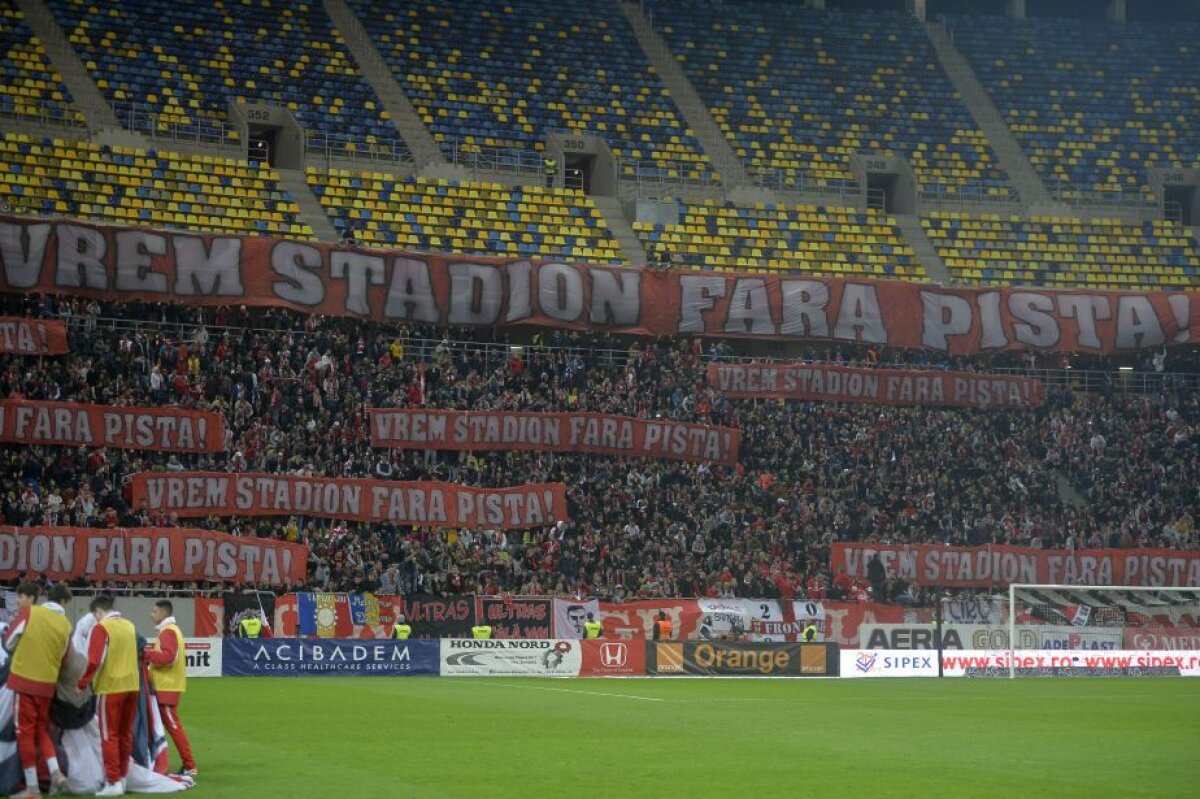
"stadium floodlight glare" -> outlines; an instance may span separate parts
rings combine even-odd
[[[1007,621],[1008,677],[1017,677],[1017,650],[1045,646],[1047,636],[1052,641],[1060,656],[1078,661],[1094,655],[1101,649],[1126,650],[1193,649],[1193,632],[1200,636],[1190,625],[1200,618],[1200,588],[1014,583],[1008,587]],[[1034,641],[1031,647],[1020,646],[1027,639]],[[1180,642],[1180,630],[1185,632],[1186,642]]]

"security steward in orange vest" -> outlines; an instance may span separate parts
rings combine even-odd
[[[106,783],[95,796],[123,796],[132,752],[133,734],[139,690],[139,655],[135,626],[113,609],[114,602],[111,596],[97,596],[89,606],[98,623],[92,629],[88,644],[88,667],[77,685],[81,691],[94,681],[92,688],[98,699],[97,714],[99,721]]]
[[[657,619],[655,620],[653,630],[653,640],[670,640],[672,636],[672,623],[667,617],[664,611],[660,611]]]

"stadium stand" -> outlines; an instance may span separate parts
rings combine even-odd
[[[0,201],[17,212],[67,216],[129,224],[165,227],[182,227],[207,231],[273,234],[312,239],[312,230],[297,218],[298,208],[290,196],[278,188],[276,172],[262,164],[213,156],[185,155],[47,138],[37,139],[18,134],[0,137]]]
[[[791,182],[825,183],[853,178],[848,159],[856,153],[893,153],[906,157],[922,184],[939,184],[948,197],[966,189],[978,194],[1007,194],[1006,179],[985,139],[958,98],[916,20],[907,15],[888,13],[867,14],[803,9],[799,4],[761,3],[702,4],[657,0],[653,4],[654,20],[738,155],[760,171],[782,171]]]
[[[480,528],[442,531],[288,518],[206,520],[234,533],[301,540],[313,546],[309,585],[319,590],[595,594],[605,598],[669,596],[792,596],[802,586],[829,585],[827,546],[832,540],[932,541],[958,544],[1013,543],[1050,547],[1180,545],[1194,535],[1194,487],[1200,479],[1200,393],[1174,390],[1167,371],[1152,394],[1111,391],[1081,399],[1054,389],[1042,408],[991,412],[836,404],[730,402],[706,383],[708,360],[729,356],[725,345],[675,340],[618,343],[601,334],[547,331],[546,347],[512,348],[489,332],[385,326],[271,310],[104,304],[87,300],[8,296],[0,306],[5,313],[66,318],[71,329],[71,355],[36,362],[0,355],[0,394],[9,397],[215,409],[226,414],[232,433],[226,451],[212,455],[0,446],[0,465],[16,478],[0,502],[4,521],[12,524],[175,525],[130,506],[126,474],[145,468],[319,473],[387,479],[438,479],[490,486],[542,479],[567,482],[573,522],[568,528],[501,533]],[[369,405],[471,409],[590,410],[739,426],[744,435],[737,467],[577,454],[519,452],[472,454],[371,450],[362,407]],[[921,353],[823,350],[806,355],[848,362],[979,368],[978,360],[945,362]],[[1059,473],[1069,475],[1092,501],[1082,508],[1060,502],[1055,484]],[[909,587],[892,583],[878,599],[901,598]],[[986,368],[1025,360],[1017,355],[993,360]]]
[[[24,19],[20,10],[9,0],[0,0],[0,114],[37,117],[46,103],[65,104],[71,102],[71,97],[60,76],[50,64],[44,49]]]
[[[50,0],[49,4],[104,95],[113,105],[134,104],[158,113],[159,126],[226,120],[226,101],[263,102],[288,107],[307,130],[343,134],[358,139],[397,138],[371,87],[366,83],[320,3],[296,3],[267,0],[251,3],[219,0],[209,3],[180,3],[169,0],[110,0],[100,3],[83,0]]]
[[[1200,91],[1196,90],[1200,66],[1200,24],[1181,22],[1169,26],[1145,23],[1116,24],[1072,19],[1021,20],[995,17],[953,17],[951,24],[956,45],[965,54],[1050,190],[1070,198],[1080,192],[1150,192],[1147,167],[1200,167]]]
[[[992,284],[1031,284],[1062,287],[1082,285],[1115,290],[1189,288],[1200,285],[1200,248],[1181,226],[1165,221],[1134,223],[1115,220],[973,215],[962,213],[938,213],[922,219],[923,228],[948,269],[959,280]]]
[[[574,522],[565,529],[443,531],[295,518],[202,520],[205,527],[310,543],[309,588],[383,593],[592,594],[611,600],[665,596],[839,596],[827,563],[832,541],[1011,543],[1042,547],[1195,547],[1195,486],[1200,484],[1200,393],[1175,381],[1176,350],[1156,352],[1144,394],[1125,393],[1113,363],[1097,358],[1102,390],[1082,397],[1061,380],[1038,409],[990,411],[729,400],[707,383],[707,363],[734,356],[720,341],[615,339],[603,333],[540,331],[536,347],[494,331],[375,324],[262,309],[112,304],[62,297],[5,295],[0,313],[63,319],[70,329],[70,354],[36,359],[0,354],[0,397],[211,409],[225,414],[231,435],[223,452],[205,455],[0,445],[0,515],[6,524],[178,525],[131,506],[127,475],[144,470],[260,471],[509,485],[527,480],[565,482]],[[917,24],[900,15],[817,12],[759,2],[702,5],[653,0],[655,19],[731,141],[755,165],[821,181],[844,180],[852,153],[897,151],[923,180],[965,192],[1004,192],[1005,178],[935,62]],[[351,2],[442,145],[537,148],[547,128],[564,127],[602,134],[624,157],[709,168],[616,8],[582,1],[423,3]],[[50,1],[108,99],[154,106],[165,124],[222,119],[228,96],[287,103],[310,129],[395,138],[320,7],[309,4]],[[1113,51],[1108,27],[1087,28],[1080,44],[1051,49],[1066,30],[1057,23],[988,21],[1010,30],[998,44],[1005,64],[979,67],[1010,119],[1039,120],[1059,111],[1078,123],[1017,131],[1046,175],[1067,175],[1074,185],[1144,189],[1143,163],[1197,164],[1185,143],[1197,124],[1193,33],[1132,26]],[[272,169],[255,162],[9,134],[0,139],[0,201],[10,211],[192,229],[313,237]],[[327,169],[309,168],[304,176],[328,217],[366,243],[413,249],[615,263],[620,250],[591,199],[577,191]],[[1197,286],[1200,250],[1183,228],[1169,224],[945,212],[923,217],[924,230],[955,277],[963,281],[1136,289]],[[891,217],[875,211],[798,205],[741,207],[714,200],[682,204],[679,225],[636,225],[641,240],[685,268],[925,279],[925,272]],[[734,467],[581,454],[379,451],[369,447],[366,406],[607,412],[738,427],[744,444]],[[0,36],[8,37],[0,101],[22,109],[67,96],[8,0],[0,0]],[[829,347],[798,354],[834,362],[984,370],[1046,366],[1030,353],[947,360],[923,353]],[[875,600],[927,601],[909,586],[891,581]],[[960,23],[957,41],[975,58],[996,59]],[[487,42],[486,57],[467,68],[467,39]],[[1035,48],[1020,82],[1011,71],[1022,46]],[[1083,496],[1079,503],[1060,500],[1062,478]]]
[[[832,276],[861,275],[925,280],[926,274],[893,222],[879,211],[809,206],[759,206],[747,208],[712,201],[702,204],[681,204],[680,222],[676,226],[635,222],[634,228],[650,253],[665,249],[674,265],[697,269],[730,269],[742,271],[783,271]]]
[[[590,198],[576,190],[537,187],[508,187],[499,184],[428,178],[401,179],[391,174],[308,168],[307,182],[338,229],[352,228],[356,239],[363,243],[427,251],[440,251],[609,263],[621,261],[619,246]]]
[[[457,141],[470,146],[540,149],[547,130],[564,129],[602,137],[624,161],[624,171],[633,172],[633,161],[649,161],[661,169],[698,177],[710,171],[707,161],[615,3],[596,3],[589,0],[531,0],[519,4],[476,0],[412,1],[352,0],[351,4],[436,139],[448,153]]]

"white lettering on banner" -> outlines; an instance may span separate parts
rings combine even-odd
[[[1175,669],[1181,677],[1200,677],[1200,653],[1180,650],[1155,651],[1139,650],[1117,650],[1106,652],[1085,651],[1055,652],[1016,652],[1012,664],[1018,669],[1044,670],[1069,669],[1089,669],[1134,674],[1143,669]],[[936,653],[923,654],[900,650],[876,650],[842,649],[840,653],[840,677],[847,678],[903,677],[937,677],[938,665]],[[943,653],[943,674],[948,677],[962,677],[971,672],[1005,676],[1010,665],[1008,650],[969,649]]]
[[[207,677],[220,677],[222,666],[223,638],[185,638],[184,645],[188,678]]]
[[[53,223],[5,216],[0,221],[0,291],[102,295],[114,301],[139,299],[172,300],[197,304],[227,304],[235,298],[252,305],[283,305],[319,313],[392,321],[487,325],[528,322],[557,326],[600,326],[613,331],[652,335],[687,334],[863,341],[961,354],[1004,348],[1112,352],[1194,341],[1196,293],[954,289],[893,281],[836,278],[813,280],[731,274],[663,273],[572,264],[515,262],[322,245],[257,237],[202,237],[191,233],[150,231],[65,221]]]
[[[1123,639],[1123,628],[1086,628],[1058,625],[1018,625],[1016,629],[1017,641],[1016,648],[1021,650],[1044,649],[1059,649],[1114,650],[1119,648]],[[879,624],[865,623],[859,626],[859,646],[864,649],[928,650],[936,649],[937,641],[934,624]],[[944,624],[942,634],[943,649],[1007,649],[1009,645],[1009,629],[1005,625]]]
[[[580,641],[563,639],[543,640],[532,639],[504,640],[440,639],[440,672],[442,676],[539,676],[572,677],[579,676],[582,665],[582,654]]]

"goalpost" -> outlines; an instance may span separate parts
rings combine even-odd
[[[1007,611],[1008,677],[1018,677],[1017,653],[1026,652],[1024,659],[1041,665],[1034,668],[1041,673],[1056,673],[1055,669],[1091,669],[1099,664],[1119,670],[1125,656],[1106,659],[1097,656],[1105,651],[1120,652],[1177,651],[1200,657],[1200,588],[1160,588],[1050,584],[1010,584],[1008,591]],[[1135,673],[1157,674],[1156,658],[1138,658]],[[1029,650],[1040,650],[1035,656]]]

